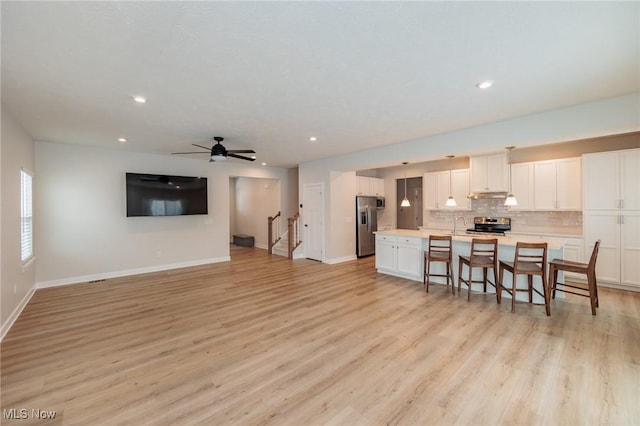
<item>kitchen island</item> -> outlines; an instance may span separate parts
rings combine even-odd
[[[453,245],[453,264],[454,282],[457,288],[458,263],[459,255],[469,255],[472,238],[498,239],[498,260],[514,261],[516,242],[546,242],[548,246],[548,260],[564,257],[564,250],[565,240],[561,238],[544,237],[467,235],[454,235],[446,231],[438,232],[398,229],[389,230],[376,232],[376,268],[378,272],[421,282],[423,281],[424,259],[424,253],[428,245],[429,235],[452,235]],[[431,269],[433,273],[441,274],[445,273],[445,263],[432,263]],[[518,276],[518,287],[526,288],[526,276]],[[511,275],[507,270],[504,277],[506,287],[511,285]],[[474,279],[479,279],[482,273],[482,268],[474,268]],[[543,298],[534,292],[534,303],[544,303]],[[482,292],[482,284],[473,283],[473,291]],[[540,281],[537,277],[534,281],[534,286],[542,293]],[[517,300],[528,300],[526,294],[517,294]],[[432,278],[431,282],[438,282],[445,283],[444,278]],[[509,293],[503,292],[503,297],[510,298]],[[489,273],[489,279],[493,281],[492,273]],[[465,277],[467,273],[466,266],[463,271]],[[488,291],[494,291],[492,286]]]

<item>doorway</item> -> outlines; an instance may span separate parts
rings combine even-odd
[[[396,179],[397,198],[396,202],[397,222],[397,229],[409,229],[416,230],[422,225],[423,217],[422,182],[422,177],[416,177],[412,178],[406,178],[406,196],[410,203],[410,207],[403,207],[400,205],[405,195],[405,178]]]
[[[324,198],[323,183],[316,184],[305,184],[303,187],[303,212],[302,216],[303,232],[303,240],[305,257],[312,260],[323,261],[323,250],[324,220],[323,214]]]

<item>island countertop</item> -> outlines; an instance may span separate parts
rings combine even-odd
[[[414,237],[428,239],[429,235],[451,235],[454,242],[463,242],[470,243],[472,239],[491,239],[496,238],[499,245],[506,246],[515,246],[517,242],[528,242],[535,243],[546,242],[549,249],[562,249],[565,244],[565,238],[557,238],[542,236],[503,236],[459,234],[454,235],[449,231],[443,230],[440,232],[433,232],[417,230],[399,229],[391,229],[393,230],[377,231],[375,235],[382,235],[406,237]]]

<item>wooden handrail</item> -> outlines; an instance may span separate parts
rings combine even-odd
[[[300,235],[299,223],[300,213],[296,212],[292,217],[288,218],[288,258],[291,259],[293,258],[293,253],[297,247],[301,244]]]
[[[280,225],[279,227],[280,222],[279,219],[276,223],[275,220],[281,216],[280,210],[275,216],[268,216],[268,242],[269,240],[268,249],[268,253],[271,254],[273,253],[273,248],[277,242],[281,239],[280,234]],[[277,228],[275,234],[277,238],[276,238],[274,242],[274,231],[273,227],[274,223],[275,222]]]

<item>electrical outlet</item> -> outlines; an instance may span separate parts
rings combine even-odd
[[[156,258],[160,258],[162,256],[162,252],[161,250],[157,250],[156,253]]]

